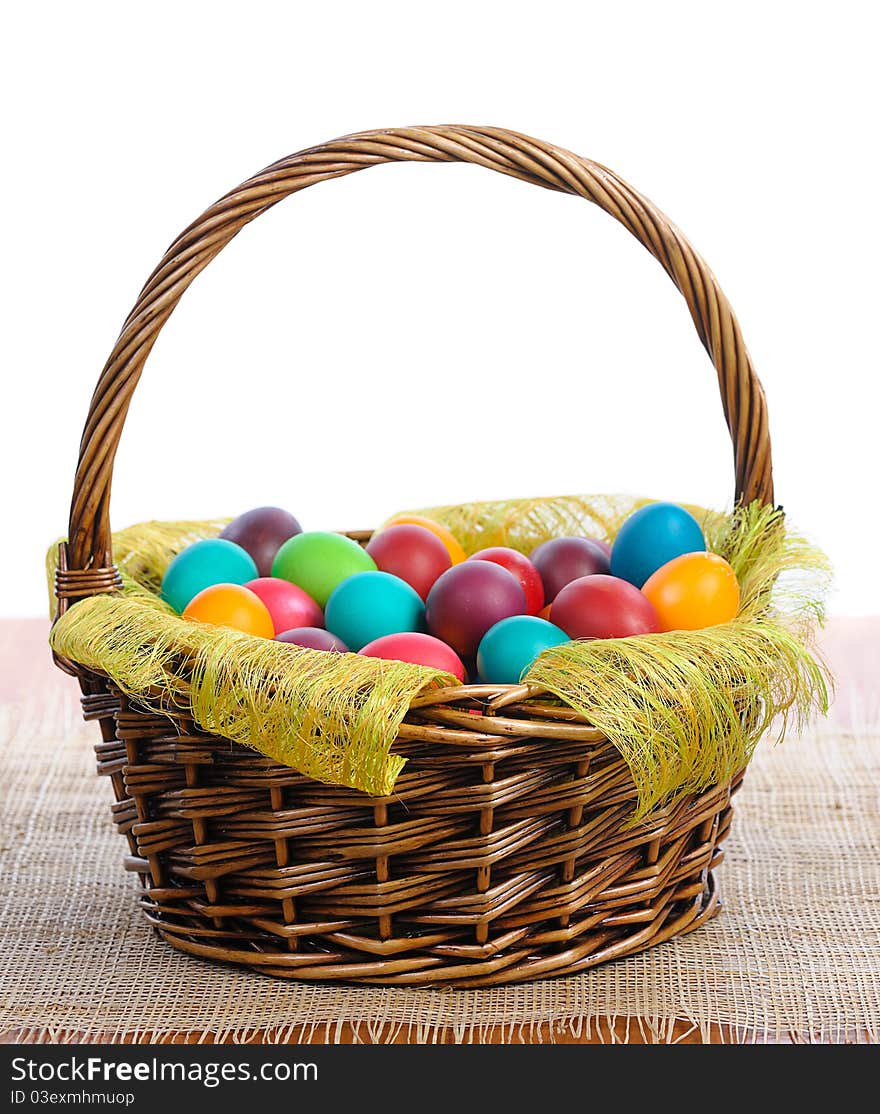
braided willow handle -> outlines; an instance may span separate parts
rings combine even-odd
[[[287,196],[316,183],[390,161],[473,163],[550,189],[582,196],[615,217],[662,265],[685,298],[699,336],[716,368],[725,417],[733,442],[737,500],[773,502],[771,454],[765,398],[731,308],[707,266],[670,221],[646,199],[606,168],[545,142],[502,129],[438,126],[359,133],[314,147],[276,162],[218,200],[171,245],[140,293],[97,383],[82,438],[70,512],[67,576],[75,579],[91,569],[89,582],[64,592],[70,596],[114,589],[108,508],[114,459],[131,398],[145,362],[159,332],[189,285],[243,226]]]

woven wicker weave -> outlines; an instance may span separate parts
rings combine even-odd
[[[319,783],[232,742],[200,732],[191,721],[145,713],[123,698],[105,678],[65,660],[58,663],[81,681],[85,717],[99,722],[98,767],[115,788],[114,820],[130,846],[126,867],[142,877],[144,915],[166,941],[184,951],[287,977],[383,983],[490,985],[569,973],[634,952],[699,926],[719,908],[712,874],[731,821],[730,797],[742,778],[682,800],[633,827],[628,824],[637,794],[627,767],[612,745],[582,717],[551,702],[535,687],[471,685],[433,692],[414,701],[394,747],[410,761],[387,799]],[[773,500],[771,460],[765,400],[730,306],[704,262],[658,210],[609,170],[541,141],[494,128],[432,127],[361,133],[280,160],[219,200],[173,243],[143,289],[101,375],[85,425],[71,506],[69,537],[55,585],[61,611],[78,599],[119,588],[110,548],[109,499],[114,458],[130,401],[151,346],[188,285],[244,225],[288,195],[318,182],[388,161],[468,161],[541,186],[586,197],[616,218],[657,258],[682,293],[715,368],[734,453],[737,500]]]

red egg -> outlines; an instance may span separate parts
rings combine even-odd
[[[511,572],[492,562],[480,560],[455,565],[440,576],[429,593],[426,603],[426,619],[429,630],[433,635],[450,645],[462,657],[473,656],[484,634],[501,619],[526,613],[525,594],[519,582]]]
[[[262,600],[270,613],[276,631],[287,631],[293,628],[304,627],[324,627],[324,615],[317,603],[302,589],[288,581],[274,577],[262,577],[248,582],[246,586]]]
[[[573,639],[603,639],[658,632],[661,626],[654,607],[641,591],[626,581],[605,574],[593,574],[576,579],[563,588],[551,606],[550,621],[558,626]]]
[[[424,527],[412,524],[390,525],[373,536],[366,547],[366,552],[374,559],[378,570],[392,574],[405,581],[425,600],[431,588],[440,575],[452,566],[449,551],[439,537]]]
[[[243,513],[228,524],[220,534],[221,538],[235,542],[251,555],[261,577],[267,577],[271,574],[273,560],[280,546],[291,537],[301,533],[301,526],[294,516],[278,507],[264,506]]]
[[[445,643],[430,635],[418,632],[407,632],[387,635],[374,640],[362,648],[358,653],[364,656],[406,662],[430,667],[451,673],[461,681],[465,681],[465,667],[455,651]]]
[[[539,572],[528,558],[512,548],[499,546],[484,549],[472,555],[468,560],[480,560],[492,562],[506,569],[514,575],[523,589],[526,600],[526,614],[537,616],[544,606],[545,599],[543,583]]]
[[[531,563],[537,568],[543,582],[546,602],[552,603],[563,588],[576,579],[589,575],[609,574],[609,556],[600,543],[589,537],[558,537],[550,540],[538,546],[530,556]]]
[[[337,637],[326,630],[315,627],[306,626],[285,631],[277,635],[275,640],[311,649],[344,653],[350,652],[348,647]]]

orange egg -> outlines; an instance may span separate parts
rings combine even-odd
[[[643,585],[641,591],[653,605],[659,618],[661,631],[682,630],[695,630],[724,623],[733,619],[738,614],[740,598],[739,586],[733,569],[721,556],[707,552],[694,552],[677,557],[657,569]]]
[[[427,517],[415,514],[400,514],[393,517],[383,524],[382,529],[394,525],[407,524],[420,526],[430,531],[442,541],[449,553],[453,566],[466,560],[466,554],[462,546],[450,531],[443,525]]]
[[[183,618],[200,622],[234,629],[256,636],[272,639],[276,633],[268,608],[255,593],[246,587],[234,584],[222,583],[207,587],[194,596],[183,612]]]

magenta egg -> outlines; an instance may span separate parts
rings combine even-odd
[[[328,631],[320,628],[306,626],[285,631],[277,635],[274,640],[311,649],[344,653],[350,652],[348,647],[337,637]]]
[[[317,603],[302,589],[288,581],[274,577],[262,577],[248,582],[246,586],[259,597],[267,608],[273,621],[276,632],[302,627],[324,627],[324,615]]]
[[[466,675],[462,661],[451,647],[433,636],[419,632],[404,632],[383,636],[369,643],[359,651],[359,655],[411,663],[445,671],[452,674],[463,683]]]
[[[454,566],[440,576],[429,593],[426,603],[426,620],[430,633],[449,645],[462,657],[470,657],[474,655],[484,634],[501,619],[526,613],[526,598],[522,586],[513,574],[501,566],[489,561],[479,560],[464,562]]]
[[[563,587],[575,580],[588,575],[609,574],[609,556],[601,544],[592,538],[571,536],[552,539],[540,545],[531,553],[530,560],[540,574],[544,587],[546,603],[552,603]]]
[[[412,524],[399,524],[387,527],[372,537],[366,548],[367,553],[372,557],[378,570],[395,575],[410,585],[424,601],[433,585],[442,573],[451,567],[451,557],[445,545],[435,534],[423,527]]]
[[[247,551],[253,559],[262,578],[271,575],[273,560],[280,546],[290,538],[303,532],[299,523],[293,515],[278,507],[265,506],[250,510],[238,516],[224,528],[219,537],[234,542]]]

